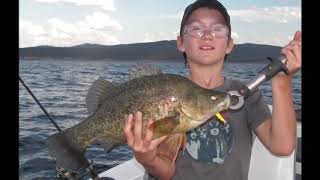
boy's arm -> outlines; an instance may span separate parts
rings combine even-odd
[[[279,155],[290,155],[293,150],[294,150],[296,138],[296,118],[294,109],[292,101],[291,88],[291,84],[290,80],[285,80],[275,79],[276,77],[272,81],[272,100],[273,104],[272,113],[272,117],[264,122],[256,128],[256,133],[261,142],[273,153]]]
[[[273,153],[280,155],[290,155],[295,148],[296,134],[296,117],[294,109],[292,94],[291,89],[291,80],[293,75],[300,69],[301,65],[301,32],[296,32],[293,40],[287,45],[283,48],[281,52],[287,57],[287,68],[289,69],[290,75],[288,76],[281,74],[276,75],[272,80],[272,100],[273,104],[272,113],[272,117],[264,122],[256,128],[256,133],[258,137],[265,146]]]

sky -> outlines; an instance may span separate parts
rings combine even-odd
[[[44,45],[63,47],[68,47],[86,43],[107,45],[126,44],[167,40],[175,40],[179,33],[180,24],[184,9],[195,0],[84,0],[19,0],[19,47],[30,47]],[[293,38],[294,32],[301,29],[301,0],[219,0],[227,9],[231,17],[232,37],[234,40],[235,44],[249,43],[264,44],[279,46],[284,46]]]

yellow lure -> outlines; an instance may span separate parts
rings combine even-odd
[[[219,112],[215,114],[216,117],[225,124],[226,124],[226,121],[220,113]]]

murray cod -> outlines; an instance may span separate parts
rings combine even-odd
[[[173,164],[176,158],[179,148],[184,145],[186,138],[185,133],[199,126],[219,112],[228,109],[231,103],[228,93],[203,88],[194,83],[187,78],[183,76],[172,74],[166,74],[153,70],[144,70],[145,68],[138,68],[130,74],[133,76],[126,81],[121,83],[115,84],[105,80],[96,80],[89,89],[86,99],[87,108],[91,114],[77,125],[50,136],[47,141],[50,154],[56,158],[57,165],[71,171],[78,171],[82,164],[78,162],[84,154],[88,146],[98,142],[103,145],[103,148],[108,152],[117,146],[127,143],[123,132],[125,117],[140,110],[143,114],[143,121],[145,125],[148,118],[153,118],[153,138],[168,135],[167,139],[159,145],[159,149],[171,159]],[[143,129],[145,133],[146,126]]]

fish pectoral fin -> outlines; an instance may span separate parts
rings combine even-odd
[[[157,150],[157,154],[162,155],[162,156],[167,158],[172,162],[172,166],[173,166],[178,155],[178,154],[180,147],[183,147],[184,149],[186,142],[186,137],[185,133],[176,133],[169,136],[159,145]]]
[[[154,121],[150,126],[153,130],[153,137],[156,138],[173,133],[174,131],[180,124],[179,120],[178,115],[177,116],[167,117]]]
[[[87,96],[86,97],[86,105],[89,112],[91,113],[97,110],[100,106],[105,98],[106,98],[112,94],[114,87],[112,83],[106,80],[99,79],[95,81],[94,81],[88,92]]]

